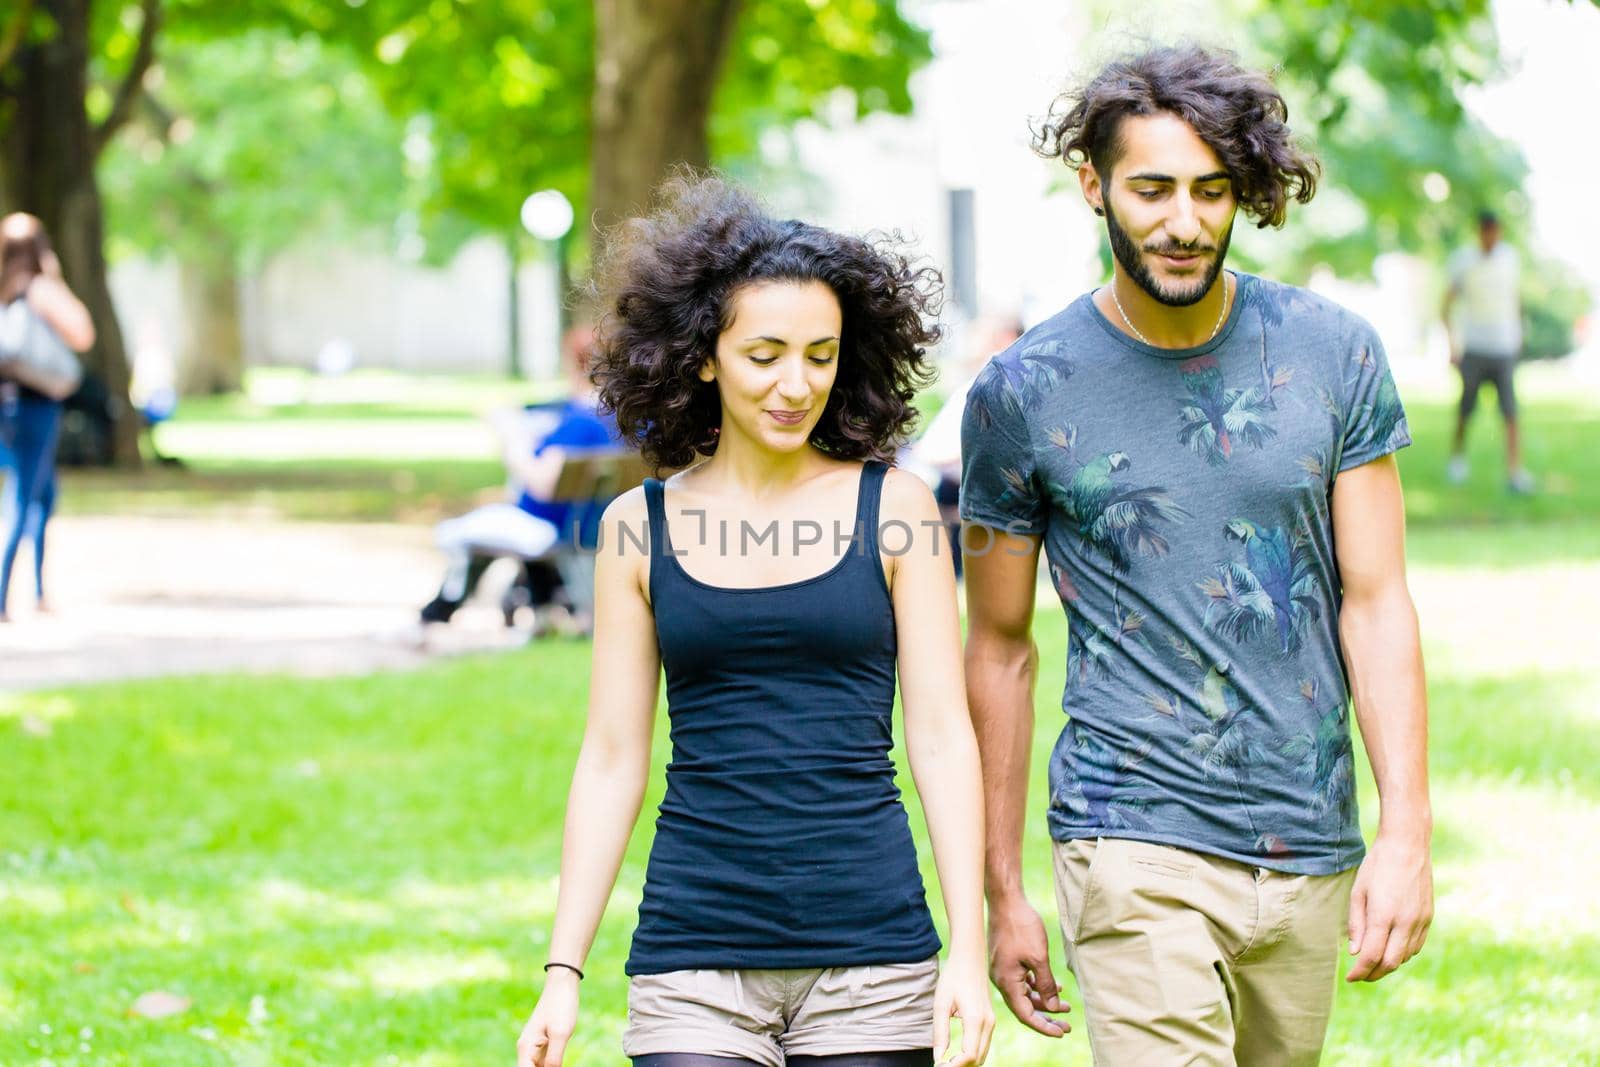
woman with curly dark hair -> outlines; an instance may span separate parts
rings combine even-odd
[[[1358,953],[1349,980],[1380,979],[1420,949],[1431,915],[1424,685],[1415,614],[1405,582],[1402,498],[1393,453],[1410,439],[1379,335],[1360,317],[1307,290],[1222,268],[1238,212],[1272,226],[1315,191],[1317,163],[1293,142],[1283,101],[1268,78],[1224,52],[1179,45],[1120,58],[1066,96],[1038,146],[1076,168],[1084,200],[1104,220],[1114,257],[1112,277],[1024,335],[975,379],[964,411],[961,518],[994,531],[998,549],[967,560],[968,682],[986,784],[991,974],[1014,1014],[1035,1031],[1061,1036],[1046,933],[1018,878],[1033,706],[1030,629],[1041,550],[1066,613],[1064,724],[1049,763],[1049,820],[1065,958],[1076,976],[1097,1065],[1180,1063],[1315,1065],[1320,1054],[1344,934]],[[1362,842],[1350,722],[1351,693],[1383,811],[1371,850]]]
[[[718,179],[670,181],[655,211],[618,229],[597,268],[601,322],[593,375],[621,429],[657,468],[688,468],[620,497],[607,509],[596,570],[596,625],[588,722],[569,797],[560,887],[544,992],[517,1046],[523,1067],[560,1064],[577,1016],[578,984],[647,784],[659,675],[666,674],[673,749],[630,956],[629,1021],[622,1048],[637,1067],[721,1065],[895,1067],[933,1064],[958,1016],[963,1038],[950,1063],[982,1063],[993,1023],[986,987],[981,903],[982,813],[976,745],[964,703],[954,582],[935,502],[922,481],[886,465],[914,421],[913,395],[926,378],[937,275],[913,267],[894,247],[767,216],[748,196]],[[943,969],[890,756],[897,666],[909,763],[923,803],[949,920],[950,955]]]

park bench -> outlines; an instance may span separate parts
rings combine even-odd
[[[553,566],[560,575],[574,614],[581,619],[593,619],[594,543],[600,513],[612,499],[643,483],[649,471],[637,450],[617,445],[587,448],[560,447],[561,465],[551,500],[573,505],[568,528],[550,549],[536,557],[522,557],[523,576],[505,591],[500,605],[506,626],[514,626],[517,612],[531,603],[531,590],[526,581],[527,565],[543,563]]]

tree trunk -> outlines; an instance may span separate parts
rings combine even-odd
[[[593,223],[599,231],[646,206],[651,192],[674,164],[709,165],[707,126],[714,90],[740,8],[740,0],[595,0],[596,58],[591,157],[591,205]]]
[[[228,254],[227,242],[223,241],[217,256],[179,262],[179,269],[185,314],[194,329],[178,362],[178,388],[184,395],[214,395],[239,391],[243,383],[243,356],[238,273],[235,258]]]
[[[100,378],[109,392],[115,420],[113,459],[119,465],[138,465],[138,421],[128,401],[129,367],[109,288],[103,249],[102,207],[95,174],[95,141],[85,108],[90,0],[40,0],[38,7],[54,19],[58,32],[49,40],[20,48],[0,85],[0,205],[7,211],[27,211],[41,218],[62,263],[66,281],[85,304],[94,321],[98,341],[84,359],[86,370]]]

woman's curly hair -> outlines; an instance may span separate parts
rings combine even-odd
[[[826,407],[809,440],[818,449],[841,460],[890,459],[916,423],[915,394],[934,377],[925,352],[939,338],[937,315],[941,278],[932,268],[914,266],[891,237],[875,241],[835,233],[803,222],[771,219],[751,196],[724,180],[680,172],[659,188],[653,212],[614,228],[597,263],[591,295],[598,313],[597,338],[590,370],[604,408],[614,413],[624,439],[633,441],[656,469],[682,467],[715,451],[722,415],[716,384],[703,382],[696,375],[733,319],[733,298],[742,286],[768,281],[820,281],[833,291],[843,313],[837,376]]]
[[[1234,53],[1195,45],[1156,47],[1111,63],[1080,88],[1060,96],[1034,134],[1034,149],[1045,158],[1058,157],[1075,169],[1087,159],[1105,181],[1122,152],[1120,128],[1123,117],[1171,113],[1184,121],[1215,151],[1232,178],[1235,197],[1244,213],[1256,219],[1258,227],[1282,226],[1290,199],[1307,203],[1314,195],[1321,167],[1315,157],[1295,144],[1287,123],[1287,104],[1266,75],[1240,66]]]

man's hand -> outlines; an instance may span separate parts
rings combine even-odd
[[[1433,890],[1430,853],[1425,838],[1387,839],[1380,833],[1359,869],[1352,892],[1349,925],[1350,951],[1358,957],[1345,979],[1351,982],[1380,980],[1421,951],[1433,916]]]
[[[1066,1013],[1071,1007],[1060,1000],[1058,986],[1050,969],[1048,936],[1045,927],[1036,910],[1020,895],[1014,902],[991,906],[989,920],[990,977],[1010,1010],[1020,1022],[1044,1036],[1060,1038],[1071,1026],[1045,1013]]]

